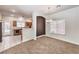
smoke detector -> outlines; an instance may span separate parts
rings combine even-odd
[[[50,8],[52,7],[48,7],[48,11]]]

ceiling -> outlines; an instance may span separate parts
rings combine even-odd
[[[0,12],[1,14],[10,16],[11,15],[18,15],[27,17],[31,17],[33,12],[37,12],[45,14],[51,14],[64,10],[78,6],[76,5],[0,5]]]

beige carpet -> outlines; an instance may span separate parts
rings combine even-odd
[[[7,54],[61,54],[59,53],[64,54],[73,54],[71,53],[75,54],[73,53],[79,53],[79,46],[77,45],[76,45],[62,41],[56,39],[43,36],[44,37],[41,37],[36,40],[31,40],[27,42],[25,42],[16,46],[9,49],[5,51],[4,51],[0,53]]]

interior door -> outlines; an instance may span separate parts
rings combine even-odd
[[[2,42],[2,22],[0,22],[0,42]]]
[[[37,16],[37,26],[36,24],[37,30],[37,34],[36,32],[37,36],[38,36],[46,34],[45,33],[45,18],[41,16]]]

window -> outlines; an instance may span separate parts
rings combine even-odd
[[[53,21],[49,24],[51,25],[50,27],[50,29],[51,27],[50,32],[55,33],[56,33],[56,21]]]
[[[23,19],[23,17],[19,17],[17,23],[17,27],[25,27],[24,17]]]
[[[51,28],[50,31],[51,33],[60,34],[65,34],[65,20],[54,20],[49,24],[51,24],[50,27]]]
[[[10,21],[4,21],[2,26],[3,34],[4,35],[11,35],[11,25]]]
[[[25,27],[25,23],[21,21],[17,21],[17,27]]]
[[[4,26],[5,25],[4,27],[5,29],[5,32],[10,32],[10,23],[9,22],[5,22]]]

